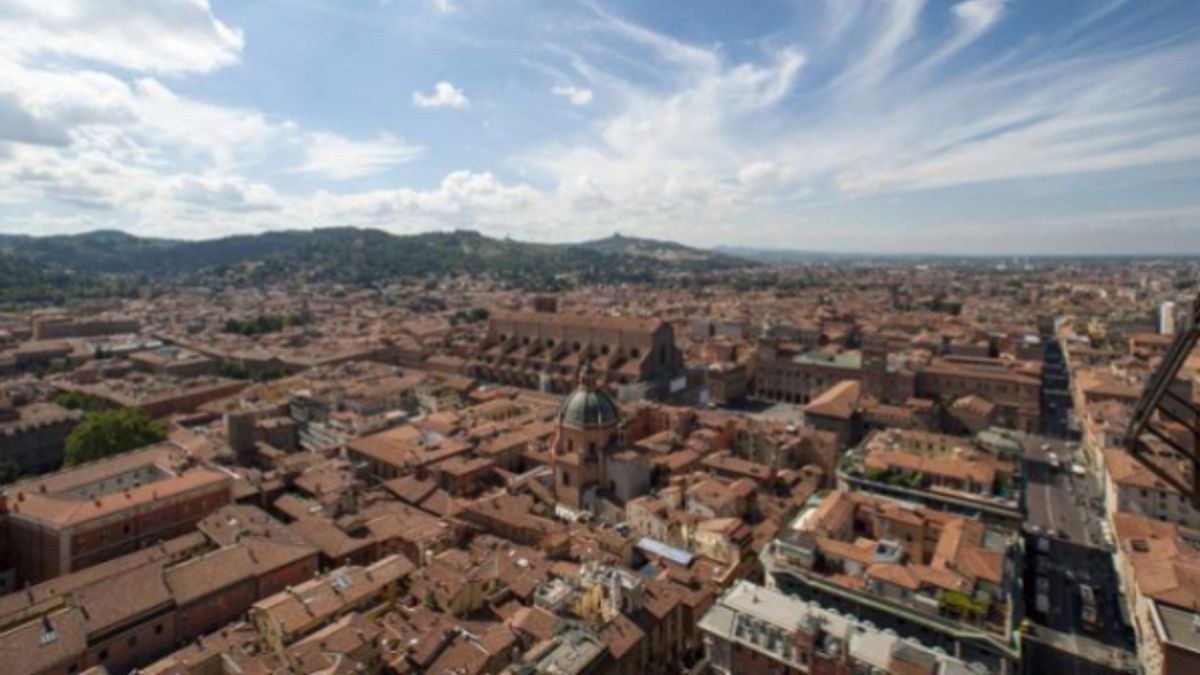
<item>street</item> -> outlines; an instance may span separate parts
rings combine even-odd
[[[1040,436],[1014,435],[1022,444],[1025,452],[1024,483],[1027,517],[1027,529],[1087,545],[1103,545],[1097,516],[1103,515],[1089,511],[1089,494],[1086,480],[1072,475],[1070,468],[1076,453],[1067,442]],[[1052,466],[1051,453],[1059,459],[1058,469]]]

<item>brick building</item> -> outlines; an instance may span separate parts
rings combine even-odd
[[[4,655],[6,672],[69,675],[100,667],[111,673],[120,673],[158,658],[189,642],[217,630],[244,614],[257,601],[312,578],[317,569],[317,552],[299,542],[278,537],[245,536],[239,542],[213,550],[202,535],[196,533],[126,556],[0,598],[0,655]]]
[[[577,372],[585,362],[590,362],[601,382],[617,385],[643,385],[653,394],[667,394],[671,380],[683,374],[683,357],[676,345],[672,326],[660,319],[625,318],[563,314],[548,312],[496,312],[491,315],[486,336],[474,359],[468,365],[469,374],[479,379],[556,392],[567,392],[573,387]]]
[[[7,525],[7,542],[17,584],[40,582],[93,565],[185,533],[193,529],[197,521],[230,501],[233,481],[229,474],[197,465],[177,445],[166,443],[90,463],[76,468],[16,483],[6,487],[3,517]]]

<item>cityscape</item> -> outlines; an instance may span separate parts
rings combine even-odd
[[[1200,4],[1173,1],[865,0],[664,3],[459,0],[163,0],[136,2],[0,0],[0,204],[0,673],[19,675],[1200,675],[1200,78]]]

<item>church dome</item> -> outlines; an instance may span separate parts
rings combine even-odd
[[[599,428],[614,426],[619,422],[619,415],[617,406],[612,397],[602,390],[592,389],[581,385],[564,399],[558,413],[558,420],[561,425],[582,429]]]

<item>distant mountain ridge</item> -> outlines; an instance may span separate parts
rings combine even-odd
[[[518,284],[541,286],[563,276],[574,276],[584,281],[651,281],[669,274],[709,272],[751,266],[755,263],[729,255],[668,242],[620,236],[573,244],[541,244],[488,237],[476,231],[433,232],[399,236],[379,230],[342,227],[311,230],[291,230],[196,241],[146,238],[111,230],[55,236],[0,235],[0,263],[0,289],[18,285],[36,269],[42,273],[24,281],[30,283],[51,283],[50,278],[122,277],[208,281],[236,279],[253,283],[279,281],[290,278],[363,284],[453,274],[489,275]]]

